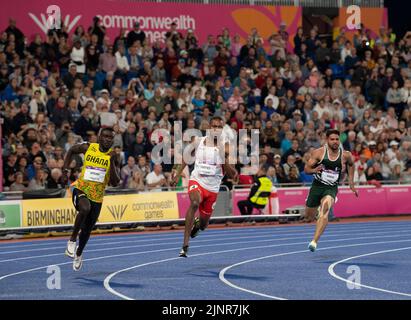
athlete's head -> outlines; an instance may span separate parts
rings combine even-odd
[[[269,166],[270,165],[265,164],[263,166],[262,164],[259,168],[258,173],[257,171],[257,176],[263,176],[267,175],[268,170]]]
[[[106,151],[112,147],[114,140],[114,132],[112,128],[103,128],[102,130],[101,128],[99,135],[98,142],[104,151]]]
[[[340,145],[340,133],[339,131],[334,129],[329,129],[331,130],[327,130],[326,134],[328,147],[332,149],[333,151],[337,151]]]
[[[210,132],[212,137],[220,137],[222,132],[224,123],[223,122],[222,118],[216,116],[212,118],[210,124]]]

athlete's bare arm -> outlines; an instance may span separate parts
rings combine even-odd
[[[310,156],[310,158],[307,163],[306,163],[304,168],[304,172],[308,174],[312,174],[319,173],[322,169],[322,167],[317,164],[320,162],[324,152],[324,149],[322,148],[317,148],[319,149],[315,149]]]
[[[68,151],[66,155],[63,167],[63,171],[69,169],[70,164],[72,156],[75,154],[79,154],[86,153],[87,150],[89,146],[89,143],[84,143],[80,144],[77,144],[71,147]]]
[[[120,168],[121,164],[120,155],[118,154],[114,151],[112,151],[110,155],[111,157],[110,162],[109,177],[109,184],[114,187],[118,186],[120,182],[121,178],[120,177]]]
[[[225,151],[225,160],[223,166],[224,171],[227,176],[231,179],[235,179],[237,175],[237,172],[234,166],[233,165],[235,159],[231,159],[230,156],[229,148],[229,144],[228,143],[224,145]]]
[[[358,197],[358,192],[355,187],[354,182],[354,162],[352,154],[348,151],[344,151],[343,158],[344,156],[344,160],[348,167],[348,177],[350,189],[354,192],[357,197]]]
[[[171,185],[174,186],[178,183],[178,182],[184,169],[186,166],[187,165],[184,160],[184,153],[182,159],[182,163],[181,165],[177,165],[175,169],[174,168],[172,173],[171,180],[172,178]],[[197,137],[195,137],[195,139],[193,143],[194,145],[194,149],[195,151],[198,145],[201,140]]]

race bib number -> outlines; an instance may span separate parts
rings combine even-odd
[[[85,180],[94,182],[103,183],[106,175],[106,169],[97,167],[91,167],[87,166],[85,171],[84,178]]]
[[[216,167],[215,165],[211,165],[202,163],[198,163],[197,166],[198,170],[201,175],[216,175]]]
[[[339,177],[339,176],[338,172],[332,171],[327,171],[323,170],[321,174],[321,178],[324,182],[333,183],[337,182]]]

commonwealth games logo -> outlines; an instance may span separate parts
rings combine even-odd
[[[112,206],[107,206],[108,209],[113,217],[116,221],[121,221],[122,218],[128,206],[129,205],[114,205]]]

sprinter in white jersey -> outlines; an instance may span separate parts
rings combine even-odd
[[[233,177],[237,174],[235,168],[229,164],[228,151],[228,145],[224,143],[219,145],[213,137],[219,137],[218,141],[222,139],[221,136],[223,125],[223,120],[219,117],[213,117],[211,121],[211,128],[208,136],[196,139],[195,167],[190,176],[188,190],[190,201],[190,206],[186,213],[184,239],[183,246],[180,252],[180,257],[187,257],[190,236],[193,238],[198,235],[199,231],[204,229],[208,226],[209,220],[212,214],[223,177],[226,173],[229,177]],[[173,178],[174,183],[176,184],[186,164],[183,160],[182,164],[177,170]],[[199,209],[199,219],[197,216],[193,224],[194,216]],[[222,148],[224,148],[224,152],[220,152]]]

